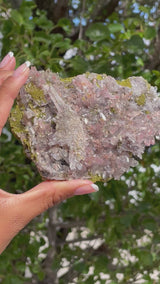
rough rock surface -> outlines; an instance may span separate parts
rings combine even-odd
[[[49,71],[37,71],[35,67],[31,68],[29,79],[20,92],[16,105],[11,114],[10,120],[11,128],[18,138],[22,141],[26,153],[35,163],[42,177],[46,179],[53,179],[60,180],[78,178],[90,178],[94,180],[107,180],[111,178],[119,179],[122,174],[130,168],[137,165],[137,158],[141,158],[145,147],[155,143],[154,137],[160,134],[160,100],[155,87],[150,86],[147,81],[140,77],[131,77],[122,81],[117,81],[113,78],[104,74],[88,73],[71,78],[63,79],[56,74]]]

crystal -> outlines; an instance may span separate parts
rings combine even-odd
[[[33,160],[37,167],[40,174],[44,179],[57,180],[65,180],[79,178],[97,180],[119,179],[122,174],[138,164],[137,160],[141,158],[146,146],[154,145],[156,137],[160,136],[160,99],[158,95],[156,87],[152,87],[146,80],[141,77],[131,77],[125,80],[117,81],[112,77],[105,74],[88,73],[69,78],[60,78],[58,74],[53,73],[49,70],[45,71],[37,71],[35,67],[31,67],[29,78],[26,83],[21,89],[15,107],[11,112],[10,121],[11,128],[13,132],[21,141],[24,147],[26,155]]]

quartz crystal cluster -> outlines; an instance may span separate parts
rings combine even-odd
[[[16,105],[11,114],[10,123],[12,130],[21,141],[28,157],[32,159],[36,165],[42,177],[46,179],[64,180],[69,179],[80,178],[96,180],[107,180],[111,178],[119,179],[122,174],[130,168],[137,165],[137,159],[142,158],[145,146],[149,146],[155,143],[155,136],[160,135],[160,100],[156,88],[148,84],[148,82],[141,77],[131,77],[125,80],[117,81],[110,76],[91,73],[87,73],[70,78],[63,79],[56,74],[49,71],[37,71],[35,67],[31,68],[29,79],[21,90],[17,100]]]

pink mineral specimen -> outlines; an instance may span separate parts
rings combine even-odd
[[[156,88],[149,85],[148,82],[141,77],[131,77],[125,80],[117,81],[110,76],[91,73],[87,73],[70,78],[62,79],[56,74],[49,71],[37,71],[36,68],[31,68],[29,79],[25,85],[21,90],[15,107],[11,113],[10,122],[12,130],[22,142],[26,153],[35,163],[42,177],[46,179],[50,179],[61,180],[79,178],[99,180],[106,180],[111,178],[120,179],[118,178],[131,167],[137,166],[137,158],[142,158],[145,147],[155,143],[154,137],[160,134],[160,100]]]

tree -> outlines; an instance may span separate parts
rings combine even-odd
[[[112,180],[107,184],[99,183],[101,190],[93,195],[75,197],[50,210],[33,221],[15,238],[1,257],[0,266],[0,278],[2,283],[53,283],[110,283],[135,283],[138,278],[144,278],[146,283],[159,283],[159,243],[160,233],[159,229],[160,197],[159,163],[160,145],[157,141],[157,144],[147,149],[139,166],[130,170],[117,181]],[[160,88],[160,67],[159,44],[160,40],[159,11],[160,1],[145,1],[141,0],[129,1],[106,0],[60,1],[11,1],[12,7],[7,1],[1,0],[0,5],[1,10],[0,23],[3,38],[1,38],[2,48],[2,56],[10,50],[14,51],[19,65],[28,58],[38,69],[45,69],[49,68],[54,72],[59,72],[62,77],[77,75],[87,71],[99,73],[105,73],[119,79],[140,75],[146,79],[152,84]],[[0,142],[1,149],[0,158],[0,183],[2,188],[15,193],[26,191],[41,180],[33,164],[24,156],[22,146],[12,135],[8,124],[4,129]]]

